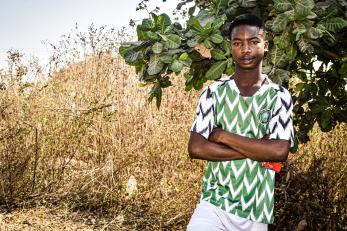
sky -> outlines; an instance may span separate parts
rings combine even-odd
[[[62,35],[67,35],[77,24],[80,31],[86,31],[89,26],[93,24],[97,27],[104,26],[119,29],[123,26],[128,27],[130,19],[141,20],[149,15],[144,11],[136,11],[137,6],[141,0],[0,0],[0,29],[1,33],[0,40],[0,68],[6,65],[5,59],[7,55],[6,52],[11,49],[18,50],[29,56],[33,55],[39,58],[43,63],[48,57],[48,47],[42,42],[46,41],[51,43],[55,43],[59,41]],[[164,3],[160,0],[150,0],[149,9],[154,9],[156,5],[161,8],[160,12],[171,14],[179,0],[168,0]]]

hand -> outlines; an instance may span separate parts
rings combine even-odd
[[[215,127],[209,136],[208,140],[212,142],[218,143],[222,143],[222,138],[224,131],[223,129],[216,127],[216,129]]]
[[[279,162],[261,162],[260,165],[264,168],[266,168],[272,170],[276,172],[280,172],[282,167],[282,164]],[[269,139],[269,134],[267,134],[261,139]]]
[[[282,164],[279,162],[261,162],[260,165],[264,168],[266,168],[272,170],[276,172],[280,172],[282,167]]]

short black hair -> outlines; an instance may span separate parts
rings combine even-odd
[[[234,28],[244,25],[255,26],[259,28],[259,29],[263,29],[263,23],[261,19],[256,16],[252,14],[246,13],[248,14],[242,14],[236,17],[231,23],[229,27],[229,37],[231,40],[231,34]]]

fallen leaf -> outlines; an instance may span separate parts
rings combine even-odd
[[[300,221],[297,226],[295,230],[296,231],[302,231],[306,228],[307,224],[307,221],[304,219]]]
[[[201,54],[202,57],[203,55],[203,57],[211,59],[212,55],[211,57],[211,49],[206,48],[203,43],[199,43],[201,44],[198,44],[193,48]]]

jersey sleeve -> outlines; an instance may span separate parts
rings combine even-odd
[[[275,107],[272,118],[269,124],[269,139],[281,139],[290,141],[290,147],[294,147],[294,133],[292,115],[293,105],[292,98],[290,94],[287,90],[282,87],[280,87]]]
[[[207,140],[214,127],[214,105],[211,88],[207,87],[203,92],[200,97],[198,105],[196,109],[196,116],[190,131],[198,133],[205,137]]]

